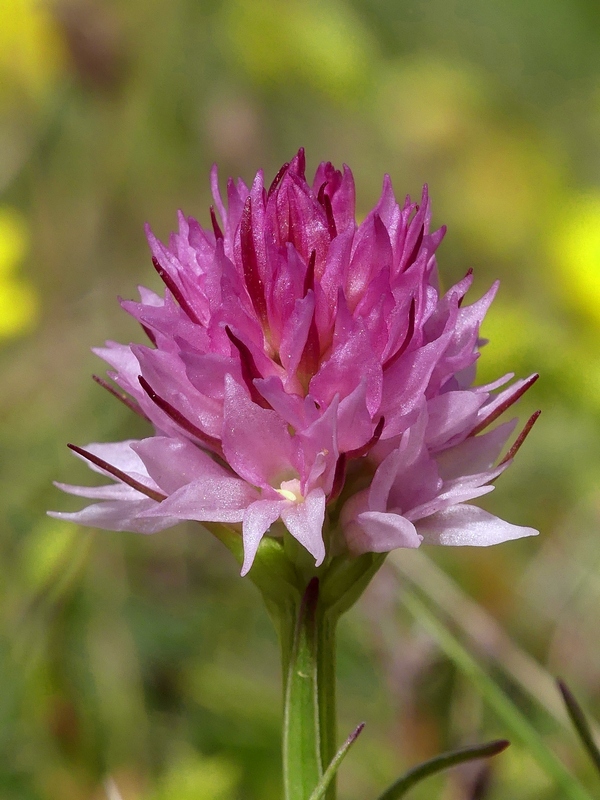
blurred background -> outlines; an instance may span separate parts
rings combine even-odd
[[[53,479],[84,484],[88,470],[69,455],[65,442],[112,441],[146,434],[141,423],[89,379],[105,367],[88,349],[107,340],[142,341],[142,333],[119,307],[116,296],[135,297],[138,282],[158,289],[142,231],[146,220],[163,239],[175,225],[178,207],[208,225],[208,171],[216,160],[221,173],[251,179],[260,166],[269,177],[303,145],[311,172],[322,159],[353,167],[361,215],[377,201],[384,172],[390,172],[399,198],[429,184],[436,226],[449,225],[437,259],[446,287],[475,268],[474,300],[499,276],[503,284],[482,331],[490,341],[479,364],[481,383],[508,371],[542,376],[518,409],[522,419],[540,406],[544,415],[485,507],[517,523],[539,527],[541,536],[496,548],[397,553],[341,626],[339,650],[340,736],[365,719],[368,726],[340,774],[343,800],[373,798],[403,770],[445,748],[501,736],[513,737],[513,746],[487,769],[478,765],[431,781],[411,795],[416,799],[563,800],[567,795],[524,737],[516,735],[489,685],[468,675],[473,656],[512,709],[532,722],[543,743],[594,793],[598,786],[560,708],[551,676],[565,677],[591,715],[600,715],[600,145],[600,7],[595,0],[207,0],[4,0],[0,5],[0,559],[0,796],[9,800],[273,800],[280,797],[280,680],[276,638],[252,584],[239,578],[231,556],[197,526],[184,526],[150,537],[83,530],[45,517],[45,509],[75,506],[51,485]]]

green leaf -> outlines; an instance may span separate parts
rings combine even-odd
[[[331,782],[335,776],[339,767],[344,759],[349,750],[363,730],[365,723],[360,723],[354,731],[350,735],[338,751],[329,765],[310,797],[309,800],[322,800]]]
[[[578,734],[580,739],[595,765],[596,769],[600,772],[600,752],[593,738],[590,726],[585,716],[583,711],[568,687],[562,680],[558,680],[557,683],[564,700],[570,718]]]
[[[540,766],[562,791],[564,800],[592,800],[590,794],[568,771],[562,763],[548,747],[538,733],[525,716],[457,639],[450,630],[439,621],[424,602],[412,591],[406,590],[403,596],[403,603],[424,628],[435,638],[442,649],[463,673],[472,681],[483,697],[507,726],[511,737],[523,743]]]
[[[510,743],[506,740],[496,740],[482,745],[476,745],[441,754],[413,768],[395,782],[381,796],[377,800],[397,800],[402,797],[416,784],[426,778],[443,770],[468,761],[494,756],[506,749]]]

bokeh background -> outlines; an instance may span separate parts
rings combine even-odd
[[[484,550],[396,554],[340,628],[340,733],[366,719],[367,729],[340,773],[343,799],[373,798],[403,770],[445,748],[508,734],[514,745],[487,769],[477,766],[433,780],[411,795],[417,800],[561,800],[569,796],[526,735],[516,735],[507,708],[523,713],[548,747],[593,795],[599,786],[563,714],[551,676],[564,676],[592,716],[600,714],[600,7],[595,0],[224,0],[4,0],[0,4],[0,593],[0,796],[9,800],[274,800],[281,796],[279,750],[280,682],[276,638],[253,586],[240,578],[229,554],[196,525],[148,537],[81,530],[45,517],[45,509],[74,507],[50,481],[86,482],[87,470],[67,453],[65,442],[111,441],[145,434],[141,423],[89,379],[104,367],[88,350],[106,339],[142,340],[115,298],[135,296],[137,282],[158,288],[142,232],[146,220],[162,238],[174,227],[177,207],[208,224],[208,171],[216,160],[221,173],[250,179],[259,166],[270,176],[303,145],[312,170],[321,159],[353,167],[362,215],[375,203],[387,171],[400,198],[429,182],[436,225],[449,225],[438,258],[445,286],[475,268],[474,299],[498,276],[503,284],[482,331],[490,340],[479,363],[482,383],[508,371],[543,375],[518,409],[522,419],[541,406],[542,416],[514,465],[485,503],[493,512],[541,529],[540,537]],[[493,687],[503,690],[506,707],[494,700]]]

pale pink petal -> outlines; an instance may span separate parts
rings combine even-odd
[[[370,511],[361,513],[354,524],[350,526],[346,533],[349,549],[355,555],[368,552],[386,552],[398,548],[418,548],[422,540],[411,521],[398,514]]]
[[[469,505],[457,505],[446,509],[416,523],[417,531],[422,535],[424,544],[434,544],[450,546],[487,546],[538,534],[535,529],[510,524],[477,507]]]
[[[314,489],[305,497],[303,502],[291,503],[286,507],[282,508],[281,517],[287,529],[313,556],[318,567],[325,559],[325,547],[323,539],[323,526],[325,510],[325,493],[319,489]]]
[[[263,537],[270,527],[280,516],[285,501],[259,500],[252,503],[246,508],[243,518],[244,559],[241,574],[245,575],[251,568],[258,548]]]
[[[48,512],[50,516],[65,521],[69,521],[81,525],[113,531],[128,531],[151,534],[170,527],[177,523],[178,519],[171,516],[156,514],[154,518],[146,518],[145,513],[159,504],[147,497],[136,501],[110,501],[90,505],[78,512],[71,513],[59,512]]]
[[[461,476],[481,473],[491,468],[499,457],[502,450],[515,428],[518,420],[516,418],[498,426],[489,432],[475,436],[469,437],[458,445],[435,455],[440,474],[444,480],[456,479]]]
[[[170,494],[185,485],[201,478],[219,478],[228,476],[227,471],[217,463],[205,452],[188,440],[169,437],[156,436],[133,443],[131,447],[140,456],[148,473],[162,491]]]
[[[359,449],[369,441],[373,434],[374,427],[371,415],[368,410],[366,402],[366,382],[363,378],[354,391],[340,401],[337,414],[337,426],[338,446],[341,453]]]
[[[201,522],[242,522],[246,507],[257,499],[257,492],[245,482],[239,479],[224,477],[208,477],[190,482],[174,492],[165,500],[160,503],[156,503],[144,513],[144,516],[168,515],[174,518],[184,520],[195,520]]]
[[[449,391],[433,398],[427,403],[428,421],[426,436],[426,443],[431,451],[435,451],[448,443],[454,437],[461,436],[465,438],[469,430],[473,427],[478,411],[487,399],[486,395],[469,391]]]
[[[54,486],[71,495],[100,500],[121,500],[125,501],[134,500],[140,500],[144,495],[126,484],[122,483],[118,483],[92,487],[71,485],[58,482],[54,482]]]

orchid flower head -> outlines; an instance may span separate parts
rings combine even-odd
[[[431,544],[484,546],[537,533],[504,521],[468,502],[494,489],[492,483],[509,465],[523,435],[504,459],[500,456],[516,425],[515,420],[488,427],[532,385],[537,375],[515,381],[510,374],[487,386],[474,385],[481,322],[497,290],[497,284],[471,305],[462,304],[473,280],[470,272],[443,295],[439,288],[435,254],[445,230],[430,231],[430,203],[426,186],[418,203],[396,201],[389,175],[384,178],[380,201],[359,225],[356,221],[354,179],[348,166],[338,171],[329,162],[320,164],[311,183],[306,180],[304,151],[300,150],[267,187],[260,171],[251,185],[229,179],[223,197],[214,167],[211,176],[213,199],[208,228],[179,213],[179,228],[165,245],[146,228],[153,264],[165,286],[163,295],[140,287],[140,301],[123,301],[121,306],[139,322],[150,343],[124,345],[109,341],[95,352],[108,363],[110,382],[96,379],[154,427],[148,438],[71,448],[96,471],[112,480],[108,485],[91,488],[58,484],[64,491],[95,501],[76,513],[51,512],[59,518],[104,529],[153,533],[185,520],[230,526],[243,539],[243,573],[249,572],[263,536],[292,535],[318,564],[339,553],[354,555]]]

